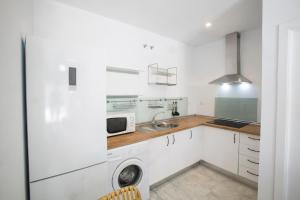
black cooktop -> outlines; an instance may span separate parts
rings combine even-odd
[[[216,119],[207,123],[213,124],[225,126],[237,128],[241,128],[249,124],[250,122],[241,121],[228,119]]]

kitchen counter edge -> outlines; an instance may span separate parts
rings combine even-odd
[[[260,136],[260,124],[250,124],[241,128],[236,128],[218,125],[207,123],[215,118],[214,117],[199,115],[190,115],[192,116],[181,117],[172,119],[164,120],[162,121],[176,123],[180,126],[162,131],[156,131],[148,133],[144,133],[137,131],[130,133],[109,137],[107,139],[107,148],[108,150],[128,145],[140,142],[154,138],[174,133],[180,131],[200,126],[202,125],[212,127],[244,133],[253,135]]]

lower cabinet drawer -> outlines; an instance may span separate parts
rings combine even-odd
[[[240,136],[240,143],[243,144],[254,146],[258,146],[259,148],[260,144],[260,137],[258,136],[256,136],[248,134],[241,133]]]
[[[252,169],[258,171],[259,169],[259,159],[257,158],[250,157],[240,154],[239,157],[239,164],[244,166],[244,167]]]
[[[246,156],[250,156],[251,157],[259,159],[257,158],[259,158],[259,154],[260,150],[258,146],[253,146],[242,144],[240,144],[240,154],[242,154]]]
[[[258,175],[258,170],[256,170],[248,168],[245,167],[240,165],[239,170],[239,175],[245,178],[255,182],[258,182],[258,178],[259,174]]]

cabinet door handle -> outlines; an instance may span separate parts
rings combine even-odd
[[[247,170],[247,173],[258,177],[260,175],[258,175],[254,173],[250,172]]]
[[[248,149],[249,150],[257,153],[261,152],[260,151],[249,148]]]
[[[248,139],[260,141],[260,139],[255,138],[251,137],[247,137],[250,138]]]
[[[259,163],[252,161],[248,159],[246,160],[251,163],[256,164],[258,165]]]
[[[165,146],[169,146],[169,141],[170,143],[169,139],[169,136],[167,136],[167,145]]]
[[[190,139],[194,138],[193,137],[193,132],[194,131],[190,130]]]
[[[173,137],[173,143],[171,144],[175,144],[175,137],[176,136],[172,135]]]

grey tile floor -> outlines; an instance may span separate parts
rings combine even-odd
[[[197,165],[199,166],[194,167],[182,174],[154,188],[150,192],[150,200],[257,200],[257,190],[250,187],[234,180],[207,167],[202,165]]]

